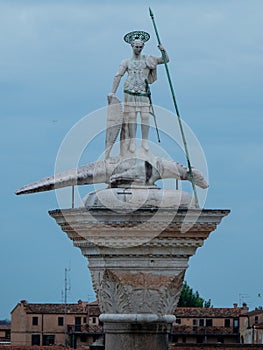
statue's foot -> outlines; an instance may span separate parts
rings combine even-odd
[[[136,142],[132,140],[130,143],[129,148],[130,152],[134,153],[136,149]]]
[[[147,140],[142,140],[142,147],[143,147],[145,151],[149,151],[149,145]]]

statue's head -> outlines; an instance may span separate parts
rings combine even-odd
[[[143,49],[144,47],[144,43],[143,41],[139,39],[135,39],[131,44],[133,51],[136,55],[139,55]]]

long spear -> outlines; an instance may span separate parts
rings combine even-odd
[[[189,172],[195,200],[196,207],[199,207],[197,193],[194,181],[191,163],[190,162],[190,158],[187,145],[185,136],[180,115],[175,96],[175,94],[168,67],[165,52],[161,49],[162,56],[164,63],[167,76],[172,96],[172,98],[175,109],[178,119],[180,129],[184,146]],[[159,46],[161,43],[154,17],[153,13],[150,7],[149,9],[150,15],[152,20],[155,32]]]
[[[146,90],[146,94],[148,95],[150,106],[150,113],[153,117],[156,131],[157,137],[158,142],[160,143],[160,138],[158,129],[157,124],[157,122],[153,106],[151,97],[151,93],[149,84],[147,79],[145,79]]]

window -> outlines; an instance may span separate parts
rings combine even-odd
[[[33,326],[37,326],[38,324],[38,317],[32,317],[32,324]]]
[[[181,319],[180,318],[176,318],[176,322],[177,324],[181,324]]]
[[[40,335],[38,334],[32,334],[31,341],[32,346],[36,345],[39,346],[40,344]]]
[[[234,333],[238,333],[239,329],[239,322],[238,318],[235,318],[234,320],[233,327],[233,331]]]
[[[47,346],[54,345],[55,343],[55,335],[43,335],[43,346]]]
[[[213,325],[213,320],[211,319],[206,319],[206,326],[208,327],[212,327]]]
[[[83,317],[83,324],[86,324],[86,317]]]
[[[220,343],[224,343],[224,337],[222,336],[218,336],[217,338],[217,342]]]
[[[80,330],[81,332],[81,317],[75,317],[75,331],[79,332]]]
[[[92,323],[95,324],[96,324],[96,319],[97,321],[96,317],[93,317],[92,319]]]
[[[225,319],[225,327],[230,327],[230,319]]]
[[[255,316],[255,324],[258,324],[258,316]]]
[[[63,326],[64,324],[64,317],[58,317],[58,326]]]
[[[178,335],[174,335],[174,333],[172,337],[172,342],[177,343],[178,343]]]
[[[203,343],[204,343],[204,337],[201,335],[199,335],[198,337],[197,335],[196,342],[200,344]]]
[[[178,343],[179,341],[178,336],[173,334],[170,334],[170,341],[174,343]]]
[[[83,334],[81,334],[80,337],[80,342],[84,343],[87,342],[87,335]]]
[[[200,319],[199,322],[199,326],[204,326],[204,319]]]
[[[6,339],[10,339],[11,337],[10,330],[6,330],[5,333],[5,337]]]
[[[197,319],[193,319],[193,332],[196,332],[198,328],[198,320]]]

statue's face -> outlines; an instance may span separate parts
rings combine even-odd
[[[142,51],[144,47],[144,43],[140,40],[134,40],[132,44],[131,44],[133,51],[135,55],[139,55]]]

